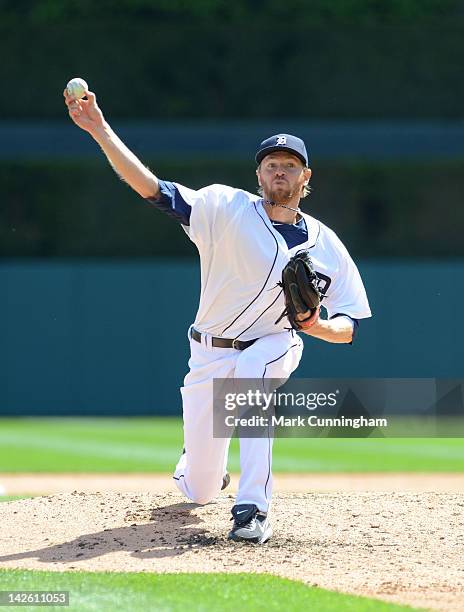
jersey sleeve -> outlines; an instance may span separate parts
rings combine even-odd
[[[190,222],[191,209],[191,205],[180,195],[179,191],[174,183],[168,181],[158,180],[159,192],[159,196],[156,198],[146,198],[146,202],[150,205],[165,213],[169,216],[180,222],[183,226],[189,226]]]
[[[334,232],[330,232],[330,239],[334,257],[337,262],[337,271],[333,279],[329,290],[322,303],[327,312],[329,319],[338,316],[345,315],[353,320],[357,320],[371,317],[372,315],[364,286],[360,274],[356,265],[349,254],[346,248]]]

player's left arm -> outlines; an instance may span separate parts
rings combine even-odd
[[[331,343],[351,343],[353,339],[356,324],[350,317],[341,315],[328,320],[319,319],[307,330],[301,330],[306,334]]]
[[[371,313],[365,289],[357,267],[343,244],[331,229],[326,235],[335,260],[338,264],[334,266],[336,272],[333,276],[329,291],[323,298],[322,307],[327,311],[328,319],[317,318],[314,322],[301,330],[308,335],[328,342],[350,344],[356,335],[359,320],[370,317]]]

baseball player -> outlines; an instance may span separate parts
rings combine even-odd
[[[174,480],[179,490],[189,499],[200,504],[207,504],[228,484],[227,459],[230,439],[213,437],[213,379],[237,378],[286,380],[297,367],[302,355],[303,343],[298,331],[332,343],[351,343],[360,319],[372,316],[360,275],[348,252],[335,233],[319,221],[300,210],[300,201],[308,193],[311,174],[307,152],[302,140],[290,134],[279,134],[265,139],[257,149],[256,155],[259,195],[216,183],[195,191],[175,182],[159,179],[124,145],[105,120],[93,93],[86,91],[86,99],[74,100],[65,89],[64,96],[71,120],[94,138],[121,179],[128,183],[147,203],[171,216],[179,223],[198,249],[201,269],[201,297],[195,321],[188,331],[191,353],[188,371],[182,389],[185,449],[175,469]],[[268,516],[272,491],[272,437],[240,438],[240,457],[241,473],[236,501],[232,509],[233,525],[229,539],[263,544],[271,537],[272,531]],[[319,280],[318,287],[328,319],[319,318],[319,308],[298,311],[290,325],[288,316],[280,316],[288,303],[281,284],[282,272],[292,256],[303,249],[308,252]]]

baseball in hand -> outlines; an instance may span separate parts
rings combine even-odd
[[[73,98],[77,100],[83,98],[87,89],[88,91],[88,85],[84,79],[80,78],[72,78],[67,84],[66,88],[69,95]]]

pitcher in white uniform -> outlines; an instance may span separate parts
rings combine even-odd
[[[360,319],[372,316],[360,275],[348,252],[335,233],[319,221],[300,210],[300,200],[308,194],[311,175],[306,148],[302,140],[290,134],[278,134],[263,141],[256,151],[258,195],[223,185],[211,185],[195,191],[176,183],[158,179],[120,140],[105,120],[93,93],[87,91],[85,100],[73,100],[65,89],[64,96],[70,117],[81,128],[89,132],[102,149],[117,174],[149,203],[177,220],[198,249],[201,269],[201,294],[197,315],[188,332],[191,352],[188,371],[182,389],[184,432],[184,450],[175,469],[174,482],[186,497],[199,504],[207,504],[228,484],[227,461],[230,438],[213,437],[213,380],[232,378],[268,378],[286,380],[299,364],[303,349],[302,339],[290,326],[288,320],[280,317],[285,307],[280,281],[283,267],[297,250],[308,249],[317,274],[327,319],[313,318],[304,333],[329,342],[351,343]],[[272,493],[272,438],[240,438],[240,459],[241,473],[237,496],[232,511],[234,522],[228,538],[253,543],[265,543],[273,533],[268,516]]]

